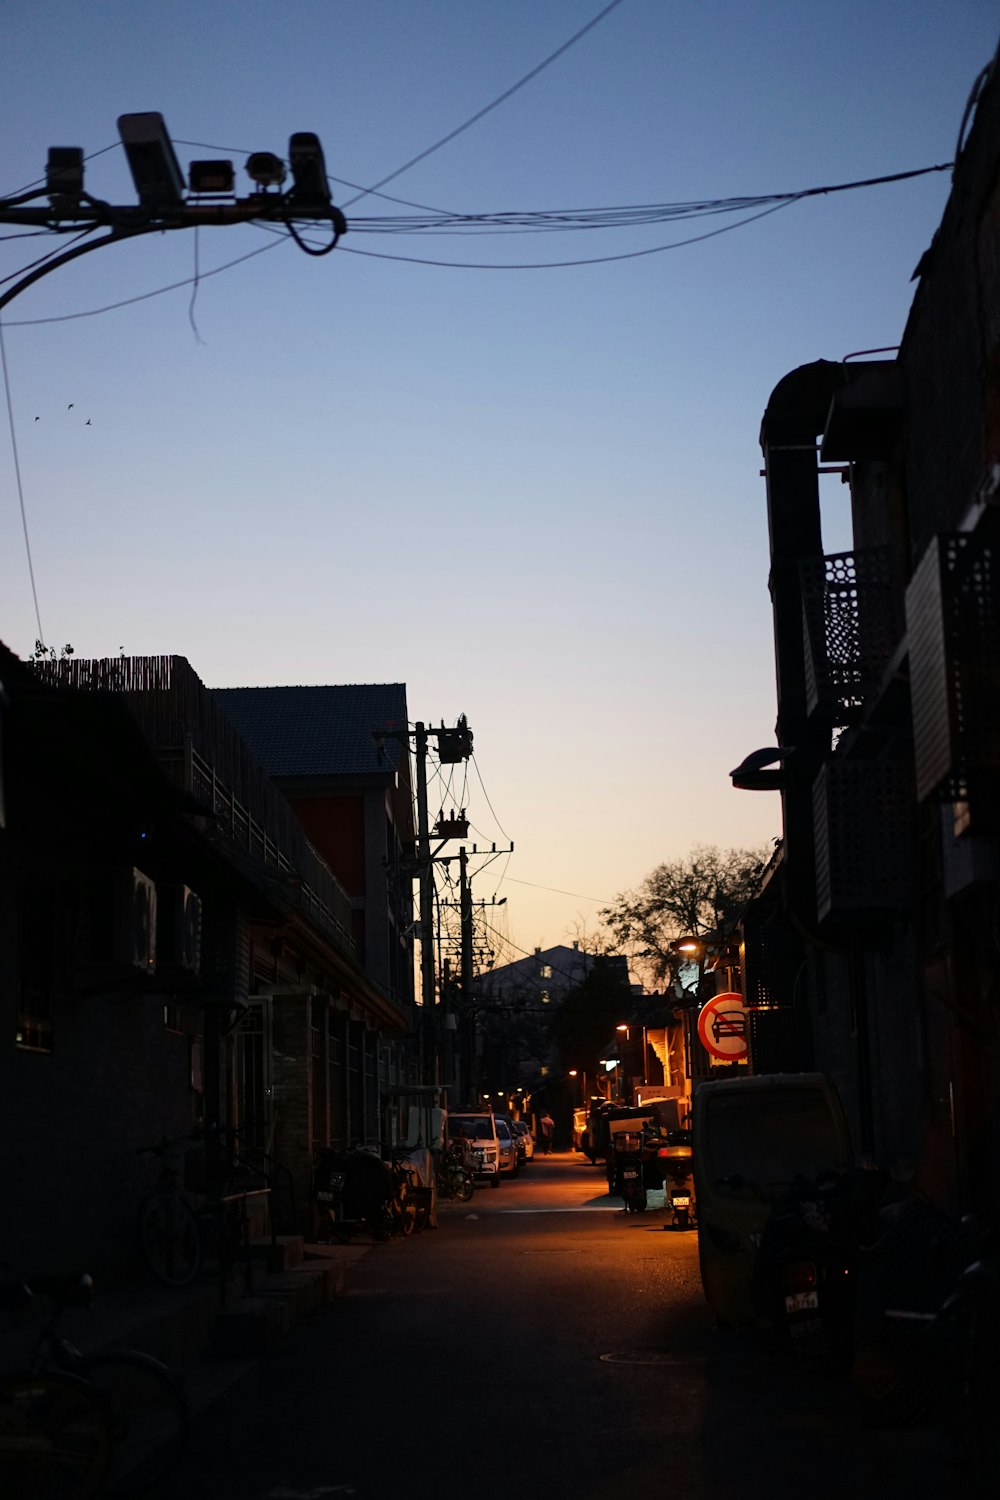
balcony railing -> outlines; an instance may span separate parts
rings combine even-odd
[[[941,534],[934,538],[916,569],[906,594],[910,650],[911,694],[917,793],[921,800],[932,797],[953,801],[996,802],[1000,771],[1000,523],[991,516],[992,525],[981,523],[974,532]]]
[[[904,631],[902,595],[893,587],[888,549],[872,548],[802,560],[800,568],[808,713],[819,715],[833,727],[845,727],[856,721],[865,702],[877,688]]]
[[[213,810],[217,826],[229,841],[281,876],[286,897],[333,936],[341,948],[354,955],[356,946],[351,935],[351,901],[328,866],[314,848],[293,811],[184,657],[158,657],[50,661],[38,665],[39,674],[49,681],[84,691],[121,694],[156,756],[173,780]]]

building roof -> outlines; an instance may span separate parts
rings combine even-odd
[[[213,698],[272,777],[383,776],[409,764],[400,740],[385,737],[381,753],[372,734],[377,729],[406,733],[408,727],[405,683],[320,686],[256,687],[212,689]]]
[[[596,955],[588,953],[578,946],[555,945],[496,968],[480,976],[482,988],[498,992],[511,988],[515,989],[528,982],[543,982],[554,992],[574,988],[583,981],[599,961],[625,984],[630,985],[627,957],[619,955]],[[550,971],[543,976],[542,969]]]

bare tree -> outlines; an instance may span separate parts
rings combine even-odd
[[[611,905],[598,913],[620,950],[628,951],[632,961],[656,984],[673,983],[684,960],[670,949],[671,942],[685,935],[706,939],[723,936],[732,926],[752,892],[772,850],[720,849],[715,846],[697,845],[686,858],[659,864],[634,891],[622,892]]]

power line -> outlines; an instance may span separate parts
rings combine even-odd
[[[777,204],[896,183],[950,170],[951,162],[845,182],[761,194],[677,202],[628,204],[589,208],[522,210],[468,214],[437,213],[429,218],[403,215],[353,217],[351,226],[354,233],[404,233],[439,234],[559,232],[569,230],[627,228],[678,220],[724,215]]]
[[[219,274],[277,247],[281,243],[287,243],[287,236],[283,235],[255,250],[215,268],[148,292],[97,308],[69,314],[30,319],[10,320],[7,327],[30,326],[58,323],[95,316],[141,302],[193,284]]]
[[[470,757],[474,766],[484,796],[491,813],[502,836],[510,842],[512,841],[510,836],[503,827],[493,807],[485,787],[478,765],[478,763],[474,754]]]
[[[507,100],[561,56],[621,4],[623,0],[612,0],[609,4],[564,43],[512,86],[460,125],[430,146],[344,204],[344,208],[381,188],[453,140]]]
[[[453,269],[474,269],[504,271],[520,270],[556,269],[602,264],[645,257],[707,240],[754,222],[791,205],[797,199],[789,198],[732,224],[678,241],[634,251],[602,256],[550,262],[508,263],[455,262],[361,250],[343,244],[340,249],[347,253],[367,257]]]
[[[806,198],[893,183],[951,169],[948,163],[905,172],[800,190],[795,193],[757,198],[706,201],[696,205],[654,205],[651,211],[661,212],[662,217],[698,217],[708,213],[732,211],[731,204],[763,202],[769,205],[760,212],[702,234],[656,246],[604,256],[538,263],[448,261],[357,249],[340,243],[341,252],[373,258],[453,269],[477,269],[501,271],[570,268],[636,259],[701,242],[744,226]],[[287,240],[287,232],[269,224],[247,221],[276,236],[275,241],[208,271],[114,303],[75,313],[40,318],[8,320],[7,327],[32,326],[70,321],[95,316],[141,302],[196,283],[235,267],[274,247],[278,240]],[[625,223],[614,224],[609,220],[599,221],[595,217],[594,222],[559,225],[568,228],[625,227]],[[587,215],[623,214],[629,209],[574,211],[581,220]],[[484,223],[487,216],[456,216],[455,223]],[[3,279],[9,280],[49,258],[44,256]],[[539,219],[552,216],[553,211],[539,211]],[[80,235],[92,232],[97,225],[88,227]]]
[[[506,878],[512,882],[536,889],[547,891],[593,902],[609,907],[612,903],[603,898],[597,898],[573,892],[521,880],[511,877]]]
[[[15,271],[5,276],[0,278],[0,287],[9,281],[14,280],[62,253],[64,247],[60,245],[58,249],[47,252],[33,261],[21,266]],[[68,243],[71,245],[91,234],[99,226],[95,224],[88,226],[77,233]],[[10,236],[15,239],[18,236]],[[51,231],[42,231],[48,233]]]
[[[23,487],[19,458],[9,376],[3,332],[3,321],[0,319],[0,363],[2,369],[13,459],[31,587],[38,631],[37,642],[43,645],[45,638],[41,621],[37,589],[32,558]]]

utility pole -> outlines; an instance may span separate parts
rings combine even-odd
[[[431,1027],[431,1083],[440,1086],[440,1039],[437,1013],[434,953],[434,876],[430,842],[426,768],[428,736],[424,722],[417,721],[414,732],[416,765],[417,841],[416,855],[419,892],[419,928],[421,948],[421,991],[425,1027]],[[426,1031],[421,1029],[422,1047]]]
[[[460,890],[461,989],[468,1008],[473,998],[474,975],[473,970],[473,918],[471,884],[468,874],[468,855],[464,844],[459,850]],[[474,1012],[467,1009],[468,1021],[467,1051],[469,1103],[475,1103],[478,1093],[478,1081],[476,1063],[476,1049]]]
[[[434,827],[430,828],[427,789],[427,759],[431,737],[436,741],[438,760],[442,765],[457,764],[469,759],[473,750],[473,734],[463,714],[454,727],[429,727],[422,721],[417,721],[412,731],[386,727],[373,729],[372,734],[378,748],[386,738],[394,739],[408,749],[413,738],[416,767],[416,839],[412,871],[418,882],[418,930],[421,947],[421,989],[420,1066],[422,1079],[440,1089],[441,1083],[442,1026],[438,1004],[434,945],[435,863],[446,862],[451,856],[441,856],[439,851],[450,838],[467,837],[469,824],[464,809],[447,817],[442,813]],[[442,842],[432,849],[432,838],[439,838]]]
[[[316,257],[331,252],[348,227],[342,211],[333,204],[321,144],[312,132],[297,132],[289,138],[287,162],[271,152],[253,152],[244,164],[255,190],[243,199],[235,194],[235,170],[231,160],[193,161],[186,182],[162,115],[150,112],[119,115],[119,133],[139,199],[138,204],[112,205],[84,190],[84,150],[79,147],[49,147],[44,186],[0,201],[0,222],[62,233],[70,226],[79,226],[83,232],[106,230],[102,236],[78,243],[60,253],[43,257],[0,296],[0,311],[37,280],[86,253],[145,234],[201,226],[222,226],[256,221],[281,224],[304,252]],[[295,221],[328,222],[332,238],[320,248],[304,242]],[[288,191],[281,190],[290,169],[293,181]]]
[[[453,907],[457,904],[459,912],[460,993],[462,998],[459,1056],[462,1061],[460,1081],[464,1084],[469,1104],[474,1103],[478,1094],[478,1079],[476,1053],[477,1030],[474,909],[506,905],[506,898],[473,901],[471,881],[468,868],[470,852],[463,844],[457,856],[459,867],[459,903],[444,901],[441,906]],[[513,844],[507,849],[497,849],[495,842],[488,850],[480,850],[478,843],[472,846],[471,855],[482,854],[491,856],[513,852]],[[442,856],[440,862],[447,863],[456,856]]]

